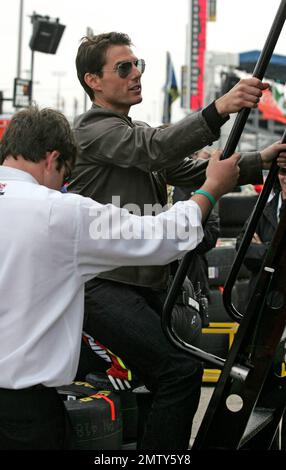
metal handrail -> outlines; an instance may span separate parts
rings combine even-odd
[[[205,362],[214,365],[218,368],[224,368],[225,360],[201,350],[182,340],[176,333],[172,327],[172,313],[174,305],[180,289],[184,281],[193,258],[193,252],[190,252],[185,255],[180,264],[166,298],[162,313],[162,328],[167,337],[173,345],[180,349],[188,352],[193,356]],[[286,18],[286,0],[282,0],[277,12],[263,49],[258,60],[253,73],[253,76],[262,80],[267,67],[269,63],[282,29]],[[238,114],[229,136],[223,152],[222,159],[227,158],[233,154],[236,148],[242,133],[250,111],[248,108],[244,108]],[[228,303],[231,295],[227,297]]]
[[[242,320],[243,316],[232,303],[231,296],[232,290],[246,253],[255,232],[257,224],[267,202],[277,176],[279,168],[274,160],[273,162],[262,191],[260,194],[249,220],[239,248],[225,284],[223,294],[223,301],[225,309],[231,318],[238,323]],[[281,143],[286,143],[286,130],[285,130],[282,138]]]

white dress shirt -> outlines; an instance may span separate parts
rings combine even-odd
[[[36,384],[55,386],[71,383],[76,373],[80,350],[84,303],[84,283],[99,273],[124,265],[152,265],[167,264],[195,247],[203,237],[200,207],[194,202],[179,202],[172,209],[154,217],[138,217],[109,204],[102,206],[91,199],[72,194],[64,194],[41,185],[27,172],[0,166],[0,349],[0,387],[12,389],[26,388]],[[176,232],[176,227],[189,235],[182,241]],[[151,233],[156,234],[152,239]]]

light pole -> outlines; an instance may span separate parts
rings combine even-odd
[[[19,13],[19,20],[18,39],[18,47],[17,66],[17,73],[16,75],[19,79],[21,76],[21,68],[22,48],[22,44],[23,24],[23,18],[24,4],[24,0],[20,0]]]
[[[88,26],[86,29],[86,37],[91,38],[94,36],[94,32],[92,28]],[[86,92],[84,90],[84,112],[88,111],[87,110],[88,102],[88,96]]]
[[[32,99],[33,86],[34,74],[34,52],[36,51],[51,54],[55,54],[57,50],[60,41],[65,28],[65,26],[59,23],[59,17],[53,20],[48,16],[43,16],[33,12],[33,15],[31,17],[31,21],[33,28],[32,35],[29,44],[31,51],[31,101]]]
[[[61,78],[66,75],[66,72],[62,71],[55,71],[51,73],[58,78],[57,87],[57,93],[56,106],[57,110],[61,111]]]

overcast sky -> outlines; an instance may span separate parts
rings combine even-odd
[[[135,118],[153,122],[161,121],[162,89],[165,79],[165,54],[169,49],[174,65],[178,81],[180,85],[180,67],[185,62],[186,27],[188,20],[188,0],[24,0],[23,44],[22,49],[22,78],[29,78],[31,54],[28,44],[31,36],[32,28],[29,16],[34,12],[54,18],[58,17],[66,28],[56,55],[52,55],[36,52],[34,74],[34,97],[40,106],[56,106],[58,92],[65,101],[65,110],[67,114],[72,115],[74,99],[78,99],[78,112],[83,110],[83,91],[77,79],[74,62],[80,39],[86,32],[86,27],[91,27],[95,34],[115,30],[128,33],[136,47],[134,50],[138,57],[144,58],[146,62],[146,69],[142,81],[144,102],[133,108],[131,114]],[[217,22],[207,24],[207,50],[238,52],[262,48],[264,44],[281,0],[217,0]],[[6,97],[12,96],[14,79],[17,67],[19,10],[20,0],[8,0],[2,7],[0,19],[0,55],[1,59],[0,86]],[[286,25],[278,42],[275,52],[286,56]],[[179,102],[176,106],[179,116]],[[9,108],[8,102],[4,107]]]

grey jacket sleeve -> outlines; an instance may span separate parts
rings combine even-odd
[[[75,124],[75,133],[81,152],[84,152],[85,156],[100,164],[111,164],[126,168],[132,166],[137,167],[144,171],[160,170],[182,161],[186,156],[218,139],[219,133],[212,132],[201,112],[189,115],[177,123],[165,128],[153,128],[146,125],[135,125],[129,118],[104,109],[93,108],[79,118]]]
[[[259,152],[246,152],[241,154],[241,158],[239,162],[240,172],[238,183],[239,185],[250,184],[263,184],[262,163],[261,156]]]
[[[197,188],[203,184],[205,180],[205,171],[208,164],[208,160],[194,160],[191,158],[186,158],[184,161],[173,167],[166,170],[166,182],[171,185],[176,186],[186,186],[190,185]],[[241,154],[241,158],[239,162],[240,172],[238,183],[238,185],[251,184],[263,184],[262,166],[261,157],[259,152],[248,152]]]

